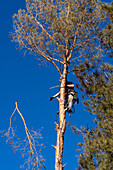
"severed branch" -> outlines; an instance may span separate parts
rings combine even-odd
[[[18,102],[16,100],[15,105],[16,103],[16,107],[10,118],[10,125],[8,129],[8,132],[4,135],[8,137],[9,144],[13,147],[14,147],[15,150],[18,150],[22,152],[22,157],[24,157],[24,156],[29,154],[28,159],[25,161],[24,166],[26,163],[29,167],[31,164],[34,168],[35,167],[35,165],[37,170],[41,169],[42,165],[46,170],[44,163],[42,162],[46,161],[41,157],[43,156],[40,156],[36,149],[36,145],[39,146],[38,139],[41,138],[40,134],[35,131],[32,130],[30,134],[30,132],[27,127],[25,120],[22,114],[19,110],[18,106]],[[15,133],[12,127],[12,118],[14,115],[16,111],[17,111],[21,118],[24,125],[26,136],[25,140],[20,141],[19,138],[18,138],[15,143],[15,140],[14,139]],[[14,137],[10,137],[11,134]],[[39,145],[42,146],[43,146],[43,144]]]

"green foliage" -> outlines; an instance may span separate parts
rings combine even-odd
[[[107,3],[103,3],[102,6],[103,8],[107,13],[111,22],[113,23],[113,1],[111,4]]]
[[[79,157],[79,161],[80,167],[77,169],[91,170],[95,169],[104,170],[112,170],[113,168],[113,67],[108,65],[104,64],[102,68],[100,73],[93,83],[93,91],[92,95],[89,95],[89,99],[84,103],[86,103],[86,107],[91,113],[96,115],[97,116],[95,120],[93,121],[96,123],[96,127],[90,130],[91,131],[87,130],[85,135],[84,136],[84,143],[80,144],[82,148],[83,152],[82,153]],[[109,80],[107,75],[107,77],[106,78],[107,71],[109,74]]]
[[[91,129],[92,130],[87,129],[81,130],[82,134],[84,137],[84,143],[80,143],[79,146],[81,146],[81,150],[82,152],[79,157],[79,170],[91,170],[95,169],[102,170],[109,170],[113,169],[113,68],[110,64],[104,63],[103,62],[100,64],[99,58],[96,54],[95,59],[97,56],[97,62],[93,60],[86,60],[82,63],[79,65],[74,66],[75,74],[79,81],[79,85],[78,83],[77,86],[80,90],[84,92],[83,96],[81,97],[85,98],[83,102],[86,108],[91,114],[95,114],[96,117],[94,121],[96,123],[96,127]],[[99,33],[101,44],[101,45],[112,58],[113,40],[113,2],[110,6],[110,4],[102,4],[102,7],[109,17],[110,21],[104,29]],[[88,97],[87,100],[86,100],[86,96]]]
[[[103,3],[102,5],[103,11],[104,9],[107,15],[108,15],[110,22],[111,23],[108,23],[106,27],[100,32],[100,39],[102,46],[108,50],[109,49],[113,50],[113,5],[113,1],[111,4],[107,3]],[[112,58],[113,56],[113,51],[112,52],[110,55]]]
[[[63,62],[66,57],[70,55],[68,63],[69,62],[73,61],[80,62],[86,58],[90,59],[91,57],[95,59],[94,54],[100,53],[100,46],[98,40],[100,30],[105,20],[105,17],[102,11],[102,8],[100,4],[97,0],[83,0],[85,1],[79,0],[54,0],[56,1],[50,0],[26,0],[26,10],[18,10],[18,14],[14,14],[13,19],[14,33],[12,34],[14,41],[18,42],[19,45],[25,49],[33,53],[38,54],[38,57],[42,57],[49,61],[51,60]]]

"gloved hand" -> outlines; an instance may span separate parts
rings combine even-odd
[[[50,97],[49,100],[50,101],[54,98],[52,97]]]

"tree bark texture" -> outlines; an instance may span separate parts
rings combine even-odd
[[[63,74],[61,78],[60,92],[59,107],[59,124],[60,125],[56,124],[57,138],[57,146],[55,148],[55,170],[63,170],[63,161],[62,163],[63,154],[64,138],[65,131],[66,127],[66,117],[65,119],[66,110],[64,105],[65,99],[65,89],[67,78],[67,66],[68,65],[64,64],[64,69]]]

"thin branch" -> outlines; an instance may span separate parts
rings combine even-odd
[[[55,62],[48,58],[50,57],[47,56],[40,50],[36,47],[36,49],[40,55],[44,57],[44,58],[52,63],[58,71],[60,75],[61,76],[62,76],[61,72],[57,65],[56,66]]]
[[[48,89],[54,89],[52,88],[60,87],[60,85],[58,85],[56,86],[51,87]]]
[[[69,57],[68,58],[68,63],[70,59],[72,55],[72,54],[75,44],[78,32],[78,28],[77,27],[77,31],[76,31],[73,43],[70,53]]]
[[[62,62],[62,61],[52,57],[52,56],[48,50],[46,49],[46,45],[44,43],[45,49],[45,50],[49,56],[48,57],[52,60],[59,62],[59,63],[64,64],[64,62]]]
[[[68,31],[66,29],[66,41],[65,39],[66,43],[66,60],[67,62],[67,57],[69,53],[69,49],[68,44],[69,43],[68,36]],[[69,20],[70,6],[70,0],[68,3],[67,15],[66,18],[67,28],[69,24]],[[65,61],[64,60],[64,62],[65,62]]]
[[[36,22],[42,29],[46,34],[47,36],[48,34],[48,36],[52,41],[53,39],[53,41],[59,49],[64,59],[65,62],[65,58],[64,54],[63,54],[61,49],[59,45],[56,41],[46,30],[41,23],[37,20],[36,19],[35,17],[34,19]]]
[[[69,73],[74,72],[72,71],[76,71],[74,69],[70,71],[67,72]]]
[[[77,30],[75,34],[74,41],[73,40],[73,45],[72,45],[70,54],[68,58],[68,62],[69,62],[72,55],[73,50],[75,46],[75,44],[77,37],[80,25],[81,24],[83,15],[81,15],[80,22],[78,25]]]
[[[63,166],[63,169],[67,164],[66,162]]]
[[[84,57],[82,55],[78,57],[76,57],[70,61],[70,63],[75,60],[79,58]]]
[[[23,42],[22,40],[21,42],[22,44],[27,50],[35,52],[39,54],[47,60],[53,64],[58,71],[61,77],[62,75],[60,69],[58,67],[54,62],[54,60],[53,62],[50,58],[49,60],[49,56],[46,56],[42,51],[38,49],[39,48],[35,46],[35,47],[37,51],[34,50],[26,46]]]
[[[16,107],[10,118],[10,126],[8,130],[8,133],[11,128],[11,121],[14,114],[16,110]]]
[[[61,62],[60,58],[59,60],[53,57],[52,56],[48,50],[46,48],[46,44],[44,42],[44,46],[45,50],[49,56],[46,56],[50,59],[56,61],[62,64],[64,64],[62,60]],[[34,39],[31,40],[34,41],[30,43],[34,43],[32,45],[36,46],[35,47],[35,48],[39,46],[38,45],[35,39],[35,43],[34,40]],[[46,41],[46,40],[45,39],[45,41]],[[35,44],[36,44],[37,45],[35,45]]]

